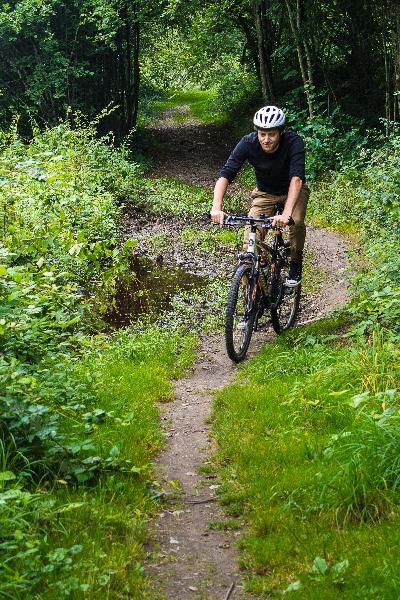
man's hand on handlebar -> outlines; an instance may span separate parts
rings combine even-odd
[[[290,214],[284,211],[282,214],[275,215],[272,219],[272,227],[280,227],[282,228],[290,224],[293,224],[293,220]]]
[[[212,209],[210,212],[211,218],[213,222],[218,224],[222,227],[224,224],[224,220],[227,215],[224,211],[216,209]]]

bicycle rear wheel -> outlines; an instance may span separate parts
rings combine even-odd
[[[238,267],[235,273],[227,304],[225,330],[226,347],[229,358],[235,362],[240,362],[245,358],[250,342],[253,331],[254,321],[258,310],[258,306],[260,298],[260,292],[258,286],[258,279],[253,273],[253,269],[251,265],[242,264]]]
[[[301,285],[291,288],[285,286],[285,281],[287,277],[287,265],[284,263],[278,267],[273,276],[271,288],[271,320],[274,331],[279,334],[293,326],[295,322],[299,309],[301,293]]]

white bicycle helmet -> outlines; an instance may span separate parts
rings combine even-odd
[[[282,128],[285,124],[285,116],[282,110],[275,106],[270,105],[263,107],[256,112],[254,116],[253,122],[256,128],[268,129],[277,128]]]

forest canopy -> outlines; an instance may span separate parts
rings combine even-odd
[[[288,103],[307,110],[310,116],[319,113],[330,114],[336,109],[364,119],[369,126],[385,119],[389,130],[390,123],[398,119],[400,102],[400,5],[389,0],[381,2],[354,0],[207,0],[155,0],[150,3],[143,0],[30,0],[12,1],[2,4],[0,19],[0,117],[3,125],[19,114],[23,122],[54,123],[72,111],[80,111],[92,117],[111,105],[114,109],[105,124],[120,136],[125,135],[136,125],[139,105],[156,93],[196,86],[217,91],[220,107],[228,114],[241,106],[263,102]]]

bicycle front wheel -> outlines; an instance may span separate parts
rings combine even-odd
[[[295,322],[299,309],[301,293],[301,284],[293,288],[285,286],[285,282],[287,274],[286,264],[277,270],[274,274],[271,287],[271,320],[274,331],[279,334],[293,326]]]
[[[253,331],[254,320],[257,313],[260,296],[260,292],[258,286],[258,278],[254,275],[252,266],[244,264],[239,266],[235,273],[227,304],[225,330],[226,347],[228,355],[233,362],[240,362],[245,358],[250,342]]]

